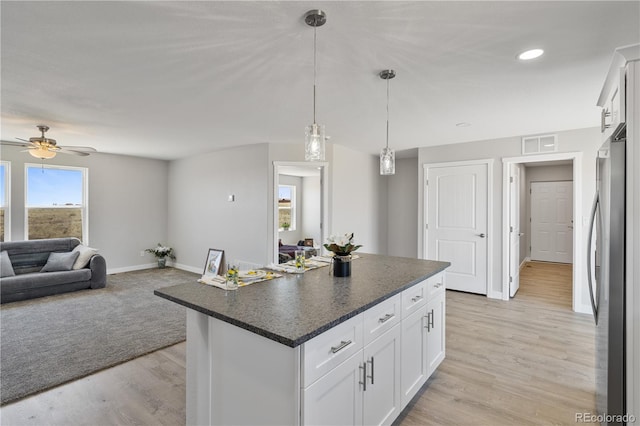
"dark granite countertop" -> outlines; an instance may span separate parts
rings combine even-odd
[[[245,329],[288,346],[295,347],[413,285],[445,269],[450,263],[444,262],[358,253],[361,257],[352,261],[352,277],[341,278],[330,275],[330,266],[307,271],[303,274],[283,274],[282,278],[257,283],[242,287],[235,291],[229,291],[195,282],[154,290],[156,295]]]

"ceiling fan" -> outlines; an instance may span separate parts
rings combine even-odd
[[[28,140],[20,138],[15,138],[24,142],[0,141],[2,145],[26,147],[28,152],[33,156],[40,159],[50,159],[55,157],[59,153],[70,154],[80,156],[87,156],[93,152],[97,152],[95,148],[90,147],[74,146],[58,146],[55,139],[46,138],[45,134],[50,128],[46,125],[37,125],[37,128],[41,131],[41,136],[32,137]]]

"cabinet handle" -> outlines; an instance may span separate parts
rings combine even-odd
[[[366,391],[366,387],[367,369],[367,364],[366,362],[361,365],[358,367],[362,370],[364,370],[363,373],[363,381],[361,381],[358,383],[363,385],[363,391]]]
[[[351,339],[347,341],[341,341],[341,342],[338,346],[332,347],[331,348],[331,352],[335,354],[336,353],[343,349],[352,343]]]
[[[603,132],[608,128],[612,126],[610,124],[606,124],[606,117],[608,117],[612,114],[606,109],[604,107],[601,111],[601,132]]]
[[[382,323],[384,323],[394,317],[396,315],[391,313],[392,314],[386,314],[384,317],[380,318],[379,317],[379,322]]]
[[[371,379],[371,385],[375,384],[374,383],[374,357],[372,356],[370,361],[366,361],[369,362],[371,365],[371,375],[369,376],[365,376]]]
[[[416,296],[411,299],[413,303],[417,302],[423,298],[423,296],[419,296],[421,295],[417,296]]]
[[[426,326],[423,327],[428,329],[427,330],[429,333],[430,329],[430,313],[427,313],[427,315],[422,317],[427,319],[427,322]]]
[[[433,309],[431,309],[430,316],[430,327],[433,328],[434,328],[434,313]],[[430,332],[430,329],[429,330]]]
[[[443,284],[442,283],[438,283],[433,287],[438,288],[442,287]]]

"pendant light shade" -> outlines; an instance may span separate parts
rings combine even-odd
[[[320,10],[311,10],[305,14],[305,23],[314,28],[314,73],[313,78],[314,82],[313,87],[313,124],[306,127],[305,136],[305,161],[325,161],[325,130],[324,125],[320,125],[316,123],[316,28],[326,23],[326,14]]]
[[[387,81],[387,105],[386,112],[387,110],[386,133],[386,147],[382,149],[380,156],[380,175],[395,175],[395,153],[393,149],[389,148],[389,80],[395,77],[395,70],[382,70],[379,75],[383,79]]]

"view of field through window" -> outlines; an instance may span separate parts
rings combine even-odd
[[[294,229],[294,225],[292,222],[292,202],[295,191],[295,187],[286,185],[279,185],[279,198],[278,202],[279,216],[279,229]]]
[[[84,201],[84,178],[82,170],[74,169],[57,168],[38,166],[40,167],[27,167],[27,217],[28,239],[36,239],[70,237],[76,237],[83,241]]]

